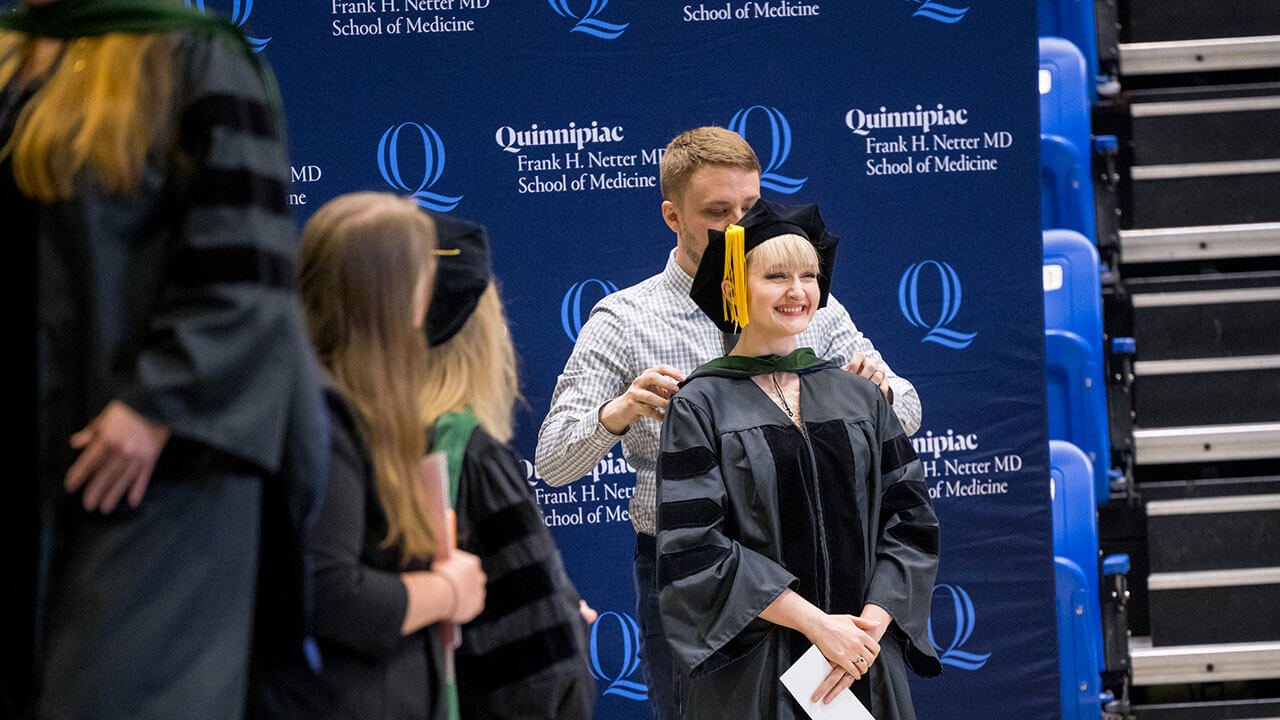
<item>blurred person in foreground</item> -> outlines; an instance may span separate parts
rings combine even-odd
[[[296,246],[286,202],[288,166],[281,113],[271,74],[232,25],[174,3],[142,0],[31,0],[0,12],[0,210],[9,257],[5,305],[22,346],[16,396],[7,406],[18,417],[10,460],[18,467],[5,491],[6,530],[20,591],[4,637],[3,711],[41,718],[224,719],[242,716],[255,618],[270,629],[274,647],[303,663],[307,622],[300,536],[327,458],[324,410],[293,284]],[[260,571],[278,579],[271,597],[256,596]]]

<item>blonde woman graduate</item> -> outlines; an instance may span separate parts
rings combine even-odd
[[[438,214],[439,266],[425,330],[431,347],[420,397],[422,420],[431,429],[433,449],[447,453],[453,505],[457,511],[459,548],[479,555],[488,580],[486,608],[462,629],[462,644],[457,653],[457,678],[461,715],[465,719],[588,720],[594,707],[596,687],[589,670],[586,616],[595,614],[583,607],[526,481],[524,466],[509,442],[513,432],[513,405],[519,398],[515,351],[491,267],[488,237],[483,227]]]
[[[320,207],[304,227],[300,284],[308,326],[317,353],[328,374],[327,398],[332,420],[332,464],[327,492],[308,538],[310,559],[315,571],[315,633],[323,663],[318,673],[300,663],[262,663],[255,674],[252,716],[264,718],[419,720],[444,717],[443,654],[436,622],[468,622],[483,609],[485,578],[476,555],[452,550],[444,561],[435,556],[445,529],[433,526],[418,472],[426,446],[417,400],[427,362],[423,325],[434,279],[435,223],[410,200],[383,193],[364,192],[340,196]]]
[[[0,713],[66,720],[97,718],[224,720],[243,713],[255,615],[278,651],[305,663],[306,587],[299,543],[327,457],[321,394],[294,287],[296,240],[286,202],[289,167],[281,112],[270,72],[233,25],[172,2],[140,0],[28,0],[0,11],[0,215],[8,268],[1,284],[17,370],[8,407],[15,416],[9,478],[0,507],[13,583],[0,671]],[[259,572],[270,572],[277,584],[270,598],[257,596]]]
[[[682,699],[685,718],[788,719],[806,717],[803,707],[784,687],[778,677],[815,644],[832,669],[804,701],[828,702],[849,687],[878,720],[913,720],[906,670],[930,677],[941,667],[927,636],[930,599],[938,561],[938,525],[915,453],[884,395],[870,379],[850,374],[795,343],[827,296],[837,240],[826,231],[816,206],[783,206],[759,200],[736,226],[712,232],[690,292],[694,302],[726,332],[741,332],[731,353],[698,368],[672,397],[662,429],[658,471],[658,583],[663,628],[679,666],[688,676]]]

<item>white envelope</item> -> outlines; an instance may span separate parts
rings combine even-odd
[[[814,644],[779,678],[813,720],[875,720],[873,716],[855,695],[848,688],[842,692],[829,704],[823,704],[821,699],[816,703],[811,703],[810,698],[816,689],[831,671],[832,666]]]

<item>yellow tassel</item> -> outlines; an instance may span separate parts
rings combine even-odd
[[[749,322],[746,292],[745,261],[745,232],[743,227],[736,225],[729,225],[725,232],[725,263],[724,280],[729,281],[733,291],[734,300],[730,304],[727,298],[723,298],[724,319],[733,321],[736,327],[745,327]]]

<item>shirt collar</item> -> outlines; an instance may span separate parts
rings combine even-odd
[[[667,282],[671,284],[677,293],[687,299],[692,303],[692,299],[689,296],[692,284],[693,278],[686,273],[679,265],[675,255],[677,249],[673,248],[670,253],[663,275]]]

